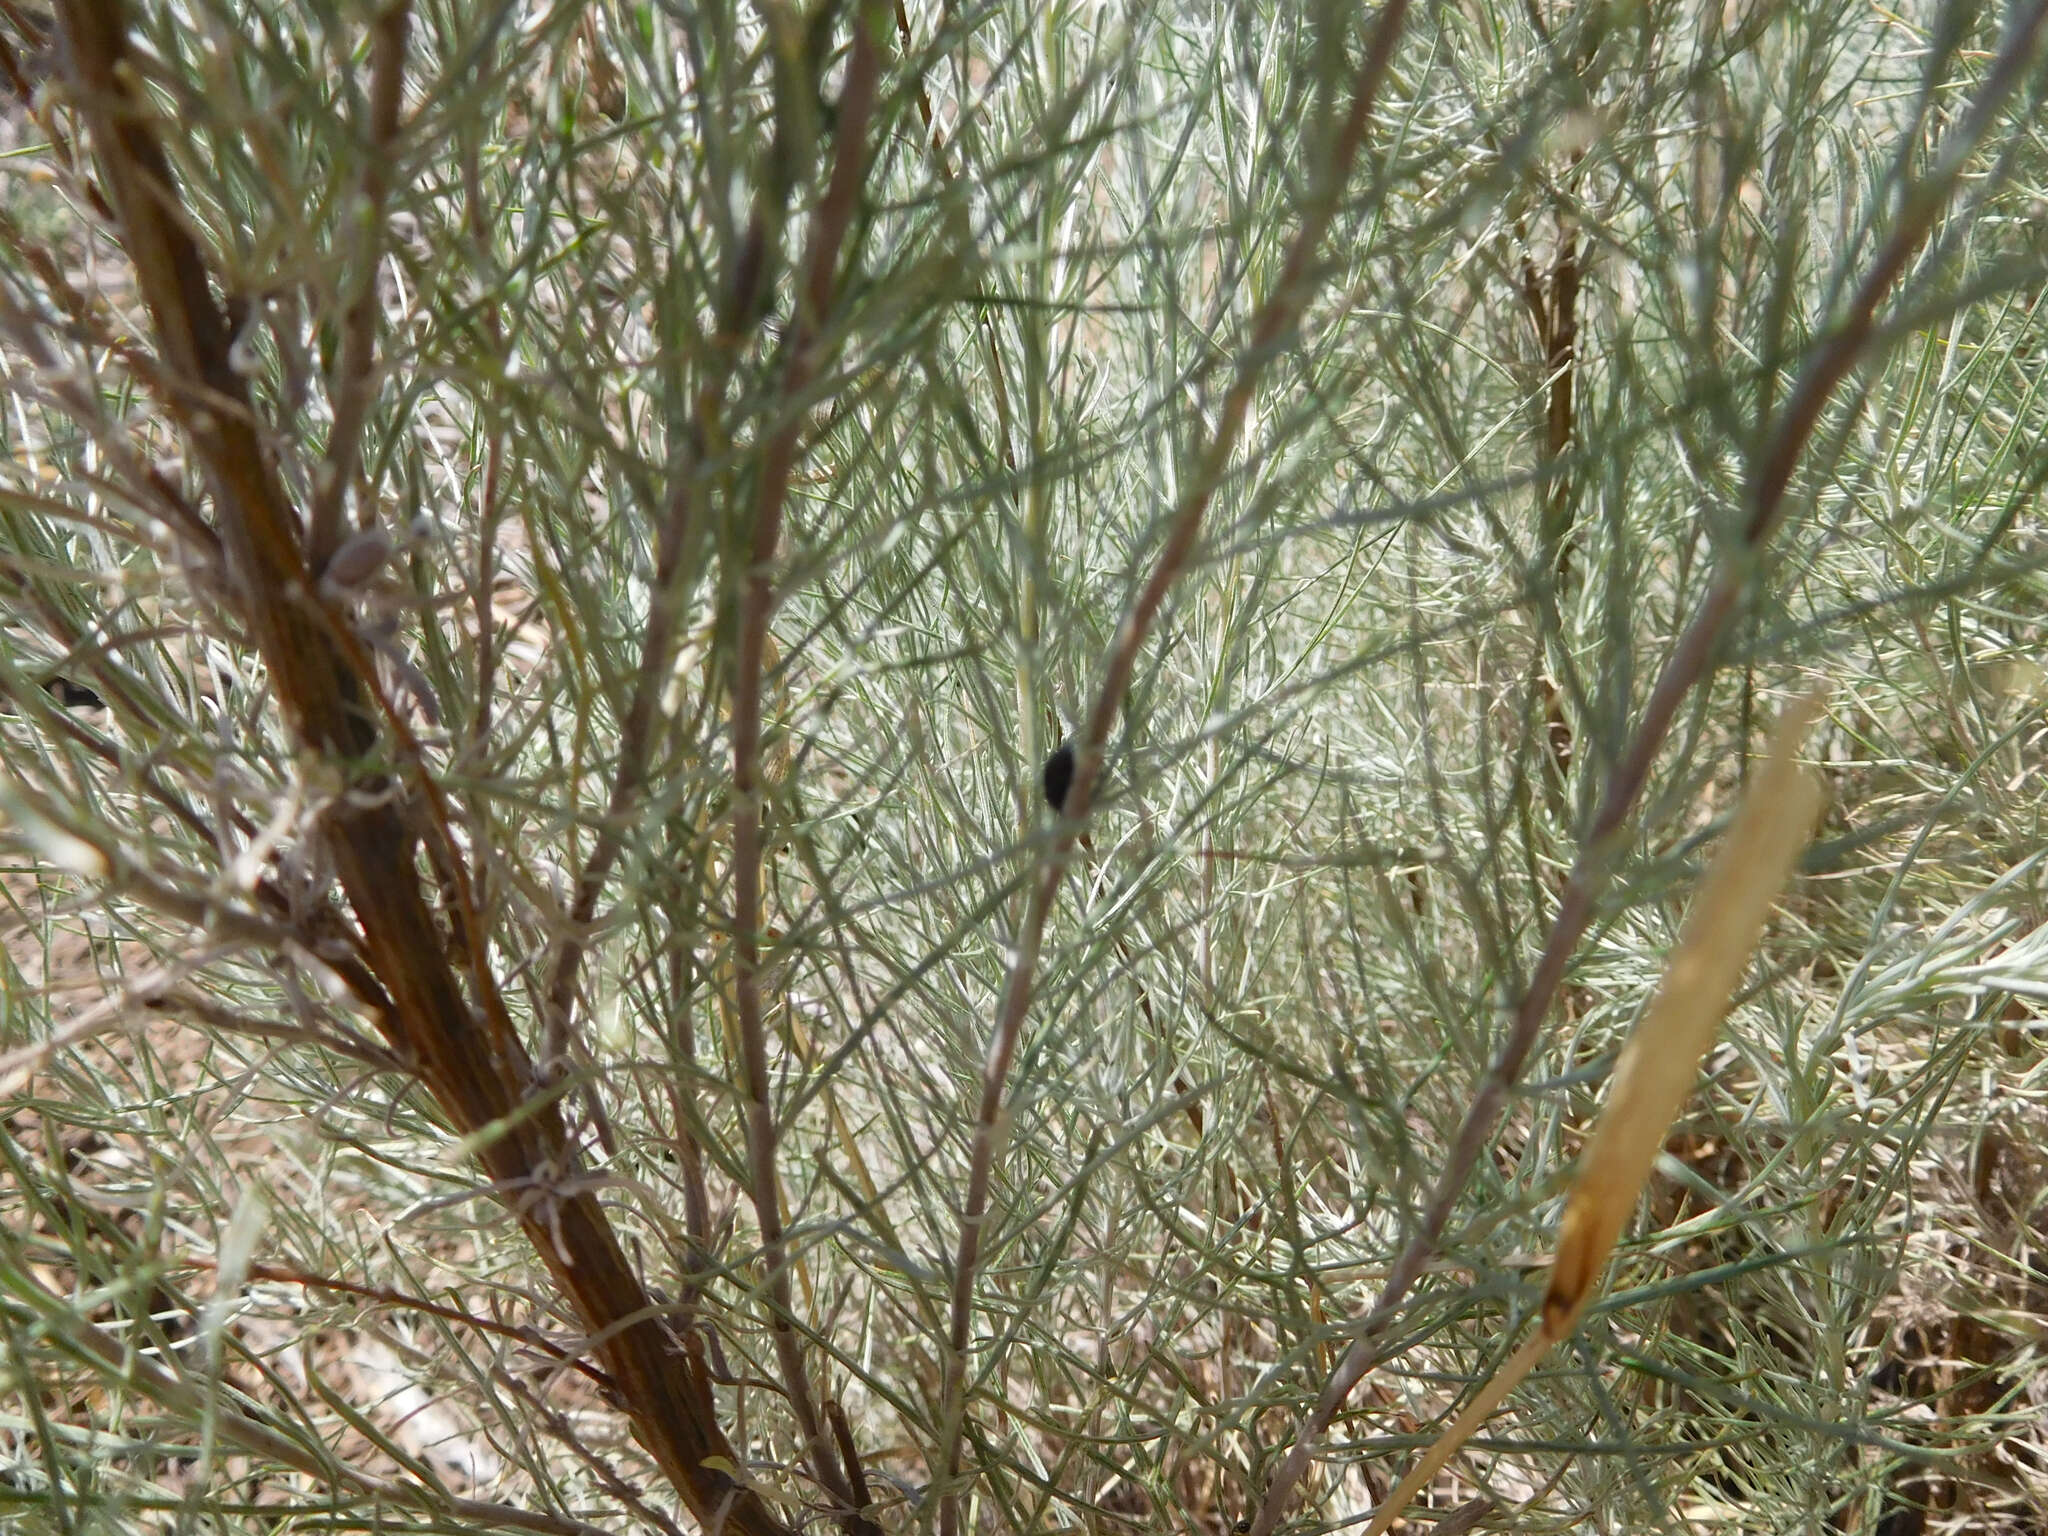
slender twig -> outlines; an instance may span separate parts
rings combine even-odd
[[[361,457],[362,430],[374,392],[377,324],[380,308],[376,275],[383,256],[391,171],[398,136],[410,11],[409,0],[390,0],[371,24],[371,70],[367,130],[362,156],[354,270],[349,275],[354,289],[343,316],[336,374],[331,390],[332,420],[325,456],[314,476],[307,555],[310,568],[319,573],[341,543],[342,506]]]
[[[827,355],[826,329],[843,245],[857,205],[866,163],[868,130],[878,91],[886,0],[868,0],[855,15],[853,40],[838,108],[834,162],[810,231],[804,279],[787,353],[782,390],[785,415],[764,453],[753,522],[750,562],[743,582],[731,704],[733,747],[734,992],[744,1066],[745,1119],[751,1189],[767,1272],[772,1334],[780,1370],[814,1476],[838,1504],[842,1523],[853,1536],[876,1532],[830,1446],[811,1388],[795,1326],[777,1165],[778,1130],[774,1118],[761,990],[762,858],[761,696],[770,619],[775,605],[774,565],[801,426],[808,415],[800,404]]]
[[[341,914],[323,903],[305,909],[281,889],[273,873],[259,873],[253,893],[267,913],[292,927],[296,940],[337,976],[372,1016],[384,1020],[390,1013],[390,998],[363,964],[361,940]],[[113,742],[83,726],[64,711],[46,711],[48,729],[69,738],[111,768],[129,776],[190,831],[203,840],[211,840],[215,830],[152,769],[127,762]],[[0,588],[12,586],[34,606],[50,634],[74,652],[84,649],[94,677],[108,696],[143,718],[148,714],[140,695],[131,693],[126,680],[102,662],[102,648],[88,647],[66,615],[46,601],[37,587],[0,580]],[[329,1047],[374,1064],[386,1059],[363,1054],[376,1049],[341,1032],[321,1037]],[[226,814],[236,833],[253,839],[257,830],[239,810],[230,808]],[[118,846],[109,841],[100,848],[112,868],[122,868]]]
[[[34,15],[9,0],[0,0],[0,15],[4,15],[32,50],[45,55],[44,64],[31,72],[4,37],[0,37],[0,64],[27,115],[42,128],[57,162],[96,216],[112,223],[116,216],[96,182],[79,170],[77,154],[60,116],[41,98],[36,87],[48,71],[47,58],[51,36],[46,29],[50,18],[45,15]]]
[[[1040,757],[1032,694],[1032,658],[1038,648],[1040,623],[1036,568],[1048,510],[1043,478],[1034,476],[1021,520],[1025,557],[1016,578],[1017,661],[1015,665],[1018,712],[1018,750],[1026,764]],[[1019,482],[1013,414],[994,319],[995,305],[983,305],[976,318],[976,330],[982,346],[995,416],[994,429],[1006,475],[1005,494],[1013,512],[1017,509]],[[949,159],[928,91],[920,78],[915,94],[929,159],[942,182],[950,189],[956,185],[956,173]],[[908,12],[902,0],[893,0],[897,35],[906,58],[915,47]],[[1035,801],[1028,783],[1020,785],[1017,802],[1020,826],[1027,831],[1035,813]]]
[[[565,1070],[575,1043],[573,1020],[576,982],[601,893],[634,825],[630,813],[643,788],[655,740],[659,702],[668,678],[682,619],[683,597],[677,586],[683,557],[695,540],[701,502],[690,464],[678,467],[659,537],[653,586],[630,705],[621,727],[618,761],[603,818],[589,856],[577,878],[566,930],[550,960],[543,991],[547,1037],[542,1069],[549,1074]]]
[[[1546,632],[1545,641],[1556,648],[1557,677],[1543,675],[1540,645],[1537,658],[1539,688],[1545,718],[1545,738],[1553,770],[1548,784],[1556,804],[1564,806],[1575,743],[1559,681],[1569,681],[1562,615],[1570,582],[1576,538],[1570,522],[1577,488],[1565,459],[1575,433],[1575,388],[1577,369],[1577,310],[1582,278],[1577,232],[1562,205],[1556,215],[1558,250],[1547,281],[1524,250],[1520,287],[1543,357],[1547,382],[1544,433],[1539,452],[1542,467],[1538,548],[1542,566],[1536,573],[1538,614]]]
[[[848,1420],[840,1403],[835,1399],[827,1401],[826,1409],[833,1435],[835,1446],[841,1459],[843,1470],[858,1507],[865,1509],[871,1502],[871,1491]]]
[[[77,868],[98,882],[102,890],[125,895],[208,936],[215,942],[229,940],[270,954],[287,953],[302,937],[284,924],[271,922],[212,888],[197,893],[159,874],[106,829],[106,824],[78,816],[26,785],[0,776],[0,793],[6,797],[8,815],[19,824],[25,820],[74,844],[71,854]]]
[[[496,543],[501,510],[500,490],[504,467],[505,428],[494,420],[488,430],[478,523],[478,544],[472,598],[476,631],[476,700],[470,728],[470,751],[480,758],[487,749],[492,729],[492,711],[499,657],[495,642],[494,590],[496,583]]]
[[[621,763],[611,799],[612,813],[600,832],[598,850],[578,878],[568,934],[558,942],[543,993],[545,1041],[539,1071],[543,1088],[569,1069],[573,1040],[570,1015],[583,944],[605,877],[619,850],[618,827],[623,824],[625,805],[642,778],[654,696],[647,680],[667,665],[667,616],[674,604],[669,589],[671,531],[665,530],[640,684],[621,749]],[[498,655],[494,640],[497,526],[501,515],[506,430],[495,409],[490,411],[472,597],[477,635],[476,698],[470,733],[470,750],[480,758],[489,746]],[[489,227],[473,155],[464,164],[468,226],[479,251],[487,248]],[[581,1101],[607,1157],[619,1149],[595,1079],[584,1083]],[[482,907],[464,893],[459,864],[449,844],[442,858],[465,915]],[[492,299],[483,305],[480,322],[495,351],[502,343],[498,304]]]
[[[693,1264],[708,1264],[713,1245],[708,1188],[703,1172],[703,1150],[693,1129],[693,1117],[684,1103],[685,1088],[695,1086],[697,1067],[695,1028],[691,1010],[688,970],[691,962],[679,943],[669,952],[670,1004],[675,1021],[675,1056],[682,1070],[670,1075],[668,1084],[674,1122],[674,1141],[682,1178],[684,1197],[684,1230],[695,1249]],[[684,1278],[685,1299],[694,1299],[699,1283],[694,1273]]]
[[[252,894],[280,926],[267,928],[232,911],[216,896],[190,896],[137,868],[121,846],[92,824],[63,819],[52,805],[42,813],[64,822],[66,830],[92,846],[105,862],[109,885],[118,884],[157,910],[204,928],[216,922],[241,923],[245,933],[272,950],[294,941],[335,974],[372,1016],[384,1021],[391,1013],[390,999],[363,963],[360,939],[340,914],[324,904],[302,912],[268,872],[259,876]],[[132,769],[112,743],[85,728],[62,711],[48,711],[50,729],[71,739],[112,768],[128,773],[184,825],[203,839],[211,838],[212,828],[152,771]],[[60,638],[71,632],[59,614],[38,602],[39,610]],[[232,818],[237,830],[248,837],[256,831],[237,811]],[[268,941],[252,936],[269,932]],[[353,1046],[345,1054],[361,1055]]]
[[[221,564],[223,553],[216,533],[157,469],[146,463],[131,441],[109,423],[78,374],[59,359],[36,324],[16,306],[4,285],[0,285],[0,325],[36,366],[39,387],[89,435],[107,456],[108,463],[128,486],[136,505],[153,510],[165,527],[175,530],[198,559],[210,565]],[[9,246],[42,276],[44,269],[25,242],[9,241]],[[161,375],[152,369],[140,376],[169,390]],[[51,264],[46,279],[63,282],[62,273]],[[62,304],[67,284],[54,292]]]
[[[1959,126],[1926,176],[1907,188],[1898,224],[1829,336],[1808,358],[1755,464],[1746,498],[1748,511],[1739,545],[1723,563],[1660,673],[1627,749],[1613,770],[1510,1030],[1461,1123],[1420,1224],[1392,1268],[1373,1307],[1352,1326],[1354,1341],[1299,1428],[1294,1444],[1269,1483],[1249,1536],[1270,1536],[1321,1438],[1356,1384],[1378,1363],[1385,1330],[1437,1249],[1443,1231],[1535,1042],[1578,942],[1590,925],[1633,811],[1682,701],[1713,669],[1716,653],[1760,552],[1785,515],[1788,489],[1802,452],[1835,390],[1862,358],[1875,330],[1875,314],[1946,205],[1969,153],[2024,76],[2048,14],[2048,0],[2039,0],[2014,23],[1970,117]]]
[[[1313,193],[1278,278],[1257,314],[1209,443],[1187,484],[1152,574],[1119,624],[1099,691],[1077,741],[1075,769],[1057,834],[1041,856],[989,1042],[976,1117],[968,1184],[954,1266],[938,1458],[940,1536],[957,1536],[959,1455],[965,1416],[964,1392],[975,1273],[979,1263],[1008,1076],[1030,1004],[1046,923],[1075,842],[1083,828],[1109,736],[1145,641],[1169,591],[1192,558],[1208,508],[1231,461],[1259,378],[1297,322],[1312,291],[1312,269],[1350,178],[1406,16],[1407,0],[1389,0],[1371,34],[1354,80],[1348,114],[1339,126],[1321,185]]]
[[[125,1024],[133,1011],[157,1006],[175,985],[193,972],[217,960],[222,952],[215,950],[179,959],[175,964],[159,965],[55,1029],[47,1038],[0,1054],[0,1096],[11,1096],[19,1089],[22,1080],[39,1069],[51,1057],[104,1031]]]
[[[519,1399],[528,1412],[589,1469],[612,1497],[644,1524],[666,1536],[683,1536],[682,1530],[667,1514],[647,1503],[636,1488],[594,1448],[588,1445],[567,1416],[551,1407],[527,1381],[503,1370],[494,1372],[496,1379]]]
[[[350,1032],[291,1025],[237,1014],[195,995],[174,990],[177,980],[218,961],[224,953],[215,949],[181,960],[176,967],[159,967],[60,1026],[45,1039],[0,1055],[0,1096],[11,1095],[52,1057],[100,1034],[128,1025],[136,1011],[162,1013],[191,1012],[212,1028],[261,1038],[313,1045],[381,1072],[402,1072],[405,1066],[393,1054]]]

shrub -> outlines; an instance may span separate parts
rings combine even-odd
[[[1848,1529],[2015,1522],[2040,1498],[2038,1176],[2042,566],[2043,7],[1351,6],[348,6],[7,0],[8,176],[0,207],[4,803],[12,912],[0,1129],[7,1517],[35,1530],[523,1529],[1255,1531],[1359,1521],[1535,1310],[1567,1170],[1777,698],[1823,677],[1831,811],[1666,1154],[1606,1299],[1434,1488],[1440,1527]]]

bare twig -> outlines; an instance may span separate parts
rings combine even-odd
[[[12,1095],[53,1056],[100,1034],[130,1025],[136,1012],[192,1013],[214,1028],[269,1039],[309,1044],[382,1072],[403,1072],[404,1064],[386,1050],[350,1032],[293,1025],[235,1014],[194,994],[174,990],[180,978],[222,958],[219,951],[197,954],[173,967],[159,967],[60,1026],[45,1039],[0,1055],[0,1096]]]
[[[1168,592],[1193,555],[1209,505],[1231,461],[1258,381],[1282,341],[1297,323],[1312,290],[1312,266],[1350,178],[1406,17],[1407,0],[1389,0],[1369,38],[1323,180],[1308,204],[1275,286],[1260,308],[1209,442],[1174,513],[1167,540],[1152,573],[1119,625],[1101,686],[1076,745],[1076,764],[1057,835],[1042,856],[1013,954],[985,1061],[960,1237],[954,1263],[938,1465],[940,1536],[956,1536],[959,1526],[957,1477],[965,1414],[964,1392],[975,1275],[979,1262],[1007,1079],[1033,992],[1046,921],[1089,807],[1108,739],[1140,652]]]
[[[1510,1030],[1464,1117],[1420,1225],[1396,1260],[1371,1310],[1352,1326],[1354,1341],[1300,1426],[1294,1444],[1268,1486],[1249,1536],[1270,1536],[1321,1438],[1357,1383],[1379,1362],[1383,1333],[1434,1254],[1453,1209],[1535,1042],[1574,950],[1593,918],[1634,808],[1682,701],[1712,671],[1715,655],[1760,551],[1785,515],[1787,493],[1800,456],[1834,392],[1862,357],[1874,331],[1876,312],[1945,207],[1969,153],[2025,75],[2048,14],[2048,0],[2038,0],[2014,22],[1970,117],[1952,134],[1934,168],[1907,188],[1897,225],[1827,340],[1809,356],[1752,472],[1741,542],[1723,565],[1664,665],[1625,753],[1614,768]]]
[[[683,617],[682,565],[700,535],[704,502],[697,475],[710,444],[717,440],[726,389],[744,344],[767,314],[758,288],[765,280],[765,230],[781,226],[791,185],[778,157],[770,156],[774,170],[760,186],[746,235],[730,264],[712,345],[714,364],[695,389],[690,439],[671,453],[671,485],[659,528],[648,621],[643,633],[631,698],[620,729],[618,758],[606,808],[589,856],[576,880],[566,931],[554,948],[543,988],[547,1042],[544,1069],[560,1070],[576,1046],[574,1019],[577,979],[599,900],[631,828],[631,810],[642,792],[655,741],[659,701],[668,682]]]
[[[1040,759],[1032,693],[1032,656],[1039,644],[1040,621],[1037,576],[1032,559],[1024,561],[1016,577],[1018,748],[1026,764]],[[1007,479],[1006,492],[1013,511],[1017,509],[1019,480],[1013,412],[994,320],[995,306],[983,306],[976,319],[995,416],[995,431]],[[929,160],[948,189],[956,184],[956,173],[946,153],[944,138],[937,124],[930,94],[920,79],[915,93]],[[1042,542],[1048,507],[1043,477],[1034,476],[1023,504],[1022,529],[1025,548],[1036,552]],[[905,57],[913,56],[915,45],[905,0],[893,0],[896,32]],[[1028,831],[1036,810],[1029,784],[1020,785],[1017,800],[1020,827]]]
[[[76,371],[63,365],[33,320],[16,306],[4,285],[0,285],[0,325],[36,365],[42,389],[105,451],[109,465],[120,475],[136,505],[150,510],[167,528],[175,530],[201,562],[218,565],[223,557],[218,536],[158,470],[145,463],[132,442],[105,419]],[[55,284],[51,294],[69,311],[76,296],[62,273],[48,257],[0,223],[0,235],[47,284]],[[169,385],[136,348],[128,347],[121,354],[131,367],[143,363],[138,376],[168,392]]]
[[[665,1536],[683,1536],[682,1529],[661,1510],[647,1503],[635,1486],[629,1483],[605,1457],[587,1443],[570,1419],[550,1406],[527,1381],[502,1370],[494,1374],[507,1387],[551,1434],[586,1466],[614,1499],[644,1524]]]
[[[695,541],[702,499],[694,480],[694,464],[689,459],[677,466],[659,536],[648,620],[643,635],[631,701],[621,727],[618,760],[602,821],[590,854],[578,876],[565,935],[558,941],[547,970],[543,993],[547,1034],[543,1070],[551,1074],[565,1070],[575,1045],[573,1024],[577,979],[598,902],[632,827],[630,812],[641,794],[655,741],[660,697],[668,680],[683,613],[683,593],[678,590],[681,561]]]
[[[1576,539],[1571,523],[1576,487],[1564,461],[1575,434],[1575,386],[1577,370],[1577,310],[1582,277],[1577,234],[1569,215],[1560,207],[1557,214],[1558,251],[1546,281],[1526,251],[1522,260],[1521,290],[1544,360],[1547,382],[1544,434],[1539,452],[1542,465],[1539,532],[1538,613],[1561,662],[1565,662],[1562,616]],[[1545,716],[1546,742],[1554,768],[1550,785],[1562,807],[1574,750],[1573,729],[1564,711],[1564,692],[1557,678],[1541,675],[1542,659],[1538,651],[1539,685]]]

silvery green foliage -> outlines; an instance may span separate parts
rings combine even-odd
[[[1287,1521],[1357,1520],[1528,1315],[1570,1162],[1773,701],[1817,673],[1835,688],[1825,750],[1834,806],[1597,1312],[1442,1485],[1439,1509],[1485,1494],[1482,1528],[1867,1529],[1917,1501],[1998,1530],[2040,1498],[2038,1386],[2023,1365],[2039,1077],[2043,402],[2035,383],[2047,165],[2036,67],[1988,123],[1805,444],[1772,539],[1741,550],[1763,447],[1911,198],[1961,137],[2015,25],[1997,9],[1489,4],[1415,10],[1292,323],[1261,355],[1240,441],[1137,662],[1051,919],[1003,1095],[965,1357],[949,1358],[949,1306],[983,1074],[1034,871],[1067,828],[1043,804],[1045,760],[1087,720],[1122,624],[1163,550],[1330,159],[1371,22],[1350,6],[995,6],[884,11],[878,93],[822,310],[807,285],[841,147],[856,7],[427,7],[410,12],[395,134],[374,133],[377,12],[198,1],[132,9],[140,70],[273,472],[306,528],[337,518],[302,593],[378,683],[374,763],[306,752],[248,624],[215,499],[111,223],[44,23],[14,13],[0,270],[0,680],[11,923],[0,1125],[0,1306],[16,1398],[0,1438],[11,1507],[37,1529],[622,1528],[684,1518],[552,1280],[474,1159],[488,1134],[455,1127],[342,976],[357,922],[333,874],[332,829],[383,774],[464,996],[488,973],[579,1149],[560,1179],[595,1192],[678,1347],[702,1351],[742,1476],[793,1523],[827,1518],[786,1362],[843,1418],[883,1530],[935,1521],[942,1446],[960,1443],[961,1520],[977,1531],[1227,1530],[1247,1519],[1423,1215],[1657,677],[1718,571],[1740,569],[1742,600],[1653,765],[1539,1042],[1374,1370],[1318,1447]],[[733,705],[754,576],[767,576],[757,783],[737,796]],[[749,1110],[765,1103],[791,1298],[780,1342]],[[759,810],[759,963],[739,955],[740,810]],[[772,560],[754,550],[765,501],[782,519]]]

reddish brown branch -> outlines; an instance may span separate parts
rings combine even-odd
[[[525,1103],[531,1073],[517,1040],[479,1024],[441,943],[413,856],[413,831],[376,759],[380,710],[312,595],[314,574],[296,517],[271,464],[243,383],[229,363],[229,335],[160,143],[156,116],[138,90],[122,0],[64,0],[61,10],[78,109],[89,131],[174,395],[174,407],[207,478],[241,611],[293,731],[303,746],[342,767],[349,783],[328,824],[337,873],[362,926],[366,960],[391,1001],[383,1025],[463,1133],[479,1136],[479,1158],[584,1325],[641,1438],[704,1528],[750,1536],[786,1536],[787,1528],[737,1475],[740,1458],[716,1422],[709,1381],[670,1329],[630,1265],[593,1192],[575,1176],[579,1160],[555,1105]]]
[[[342,319],[339,355],[331,391],[332,421],[325,457],[315,474],[307,562],[318,574],[341,544],[341,508],[360,461],[362,430],[375,389],[376,332],[379,309],[377,270],[383,255],[391,166],[398,134],[410,10],[408,0],[391,0],[371,25],[371,81],[366,140],[361,155],[360,210],[356,210],[355,270],[349,275],[354,289]]]

